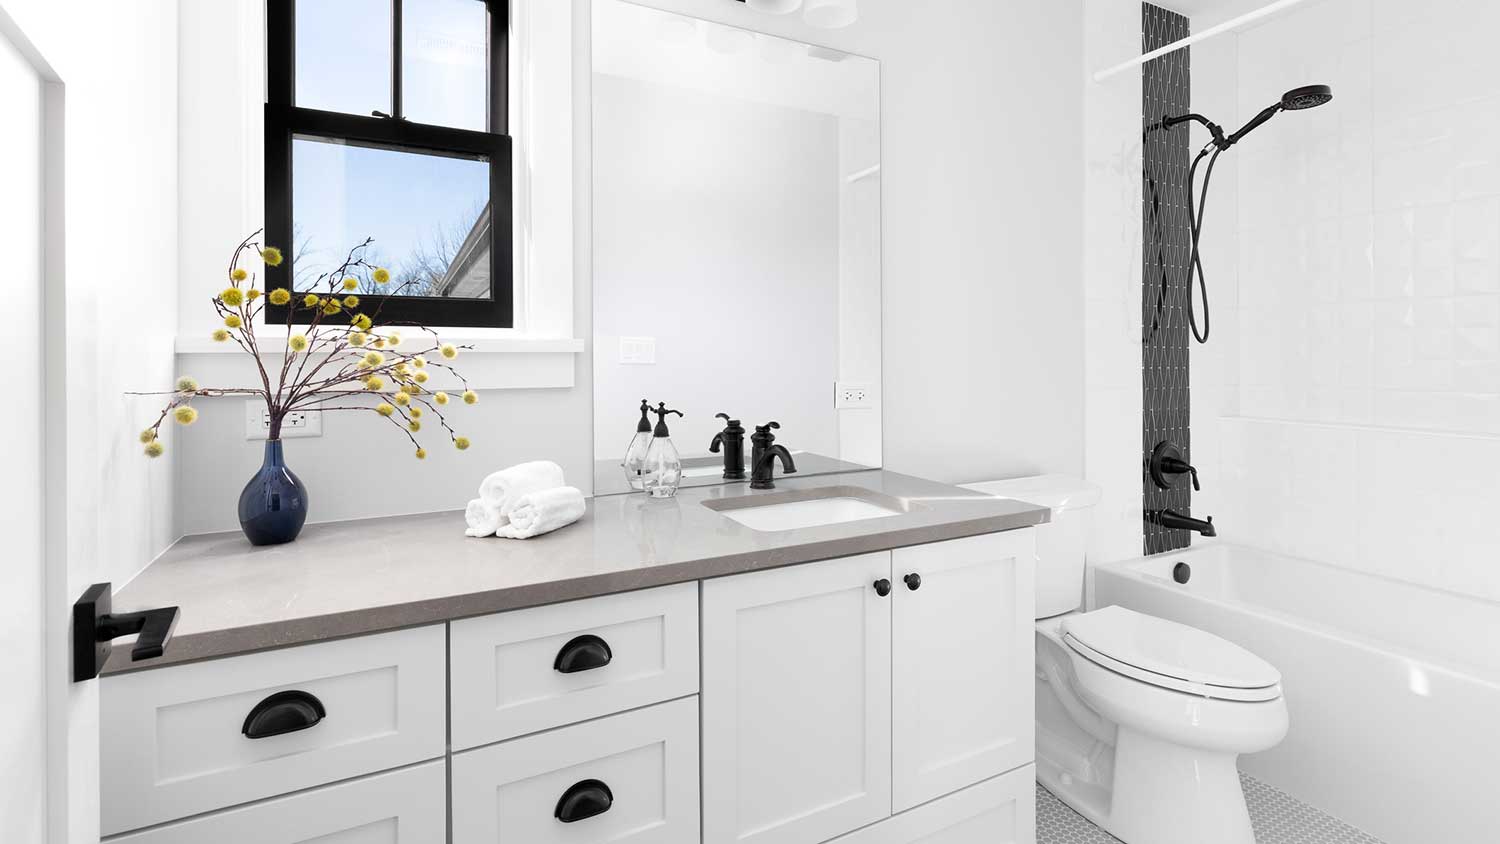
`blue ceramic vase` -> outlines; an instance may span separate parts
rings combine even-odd
[[[265,445],[263,465],[244,488],[238,501],[238,514],[243,532],[253,545],[270,545],[290,542],[297,537],[306,520],[308,505],[306,490],[299,479],[286,467],[281,440],[268,440]]]

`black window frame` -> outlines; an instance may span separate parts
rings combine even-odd
[[[392,27],[391,48],[391,116],[367,116],[305,108],[295,105],[295,42],[296,0],[269,0],[267,11],[267,101],[265,107],[265,242],[281,247],[286,257],[279,267],[266,267],[266,289],[292,289],[293,240],[293,191],[292,154],[294,137],[324,139],[345,144],[426,154],[484,157],[489,161],[491,287],[489,299],[361,295],[363,313],[380,312],[380,322],[409,322],[446,327],[514,327],[512,144],[508,133],[508,0],[473,0],[486,5],[488,24],[488,132],[411,122],[402,115],[402,0],[389,0]],[[310,323],[313,311],[266,303],[267,322]]]

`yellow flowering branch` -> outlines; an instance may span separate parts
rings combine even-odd
[[[226,273],[228,284],[210,302],[223,327],[213,331],[214,341],[235,343],[255,360],[260,388],[203,388],[190,378],[179,379],[176,390],[133,394],[172,396],[151,426],[139,432],[147,456],[161,456],[160,428],[169,417],[184,426],[195,422],[199,413],[190,403],[193,398],[239,395],[264,399],[270,422],[269,438],[278,439],[285,415],[293,410],[374,412],[399,427],[416,449],[418,459],[427,455],[416,435],[423,428],[422,418],[430,412],[458,450],[469,448],[469,438],[457,434],[440,408],[451,401],[447,392],[433,392],[424,387],[434,370],[449,374],[463,384],[462,401],[473,405],[479,398],[449,361],[469,347],[444,343],[432,328],[413,323],[380,323],[380,304],[370,313],[363,312],[357,290],[389,283],[391,273],[366,261],[363,254],[374,240],[368,239],[351,249],[336,269],[316,277],[308,289],[300,293],[284,288],[262,292],[250,267],[252,255],[269,267],[283,262],[281,250],[260,244],[258,231],[241,241],[233,252]],[[287,335],[275,379],[266,367],[261,339],[253,329],[269,305],[285,308]],[[429,339],[425,344],[411,344],[400,337],[403,327]],[[389,296],[401,295],[414,281],[395,286]],[[300,330],[295,317],[300,309],[307,317]]]

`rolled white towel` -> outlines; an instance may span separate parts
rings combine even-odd
[[[524,539],[539,536],[570,524],[582,517],[586,510],[585,498],[578,489],[570,487],[559,487],[524,495],[511,510],[508,524],[501,525],[495,534],[503,538]]]
[[[486,537],[494,535],[501,524],[501,515],[499,509],[486,503],[481,499],[473,499],[466,504],[465,518],[467,525],[465,535],[471,537]]]
[[[565,482],[563,471],[559,465],[550,461],[533,461],[516,465],[489,475],[481,482],[478,493],[480,499],[497,510],[500,516],[499,526],[506,524],[517,501],[529,493],[563,486]]]

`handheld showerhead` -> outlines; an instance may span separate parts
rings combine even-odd
[[[1333,97],[1331,87],[1326,85],[1309,85],[1290,90],[1282,96],[1280,104],[1281,109],[1289,111],[1304,110],[1322,105],[1330,101]]]

